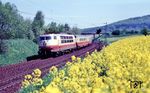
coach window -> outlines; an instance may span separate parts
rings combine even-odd
[[[45,40],[45,37],[40,37],[40,40]]]
[[[64,43],[64,40],[61,40],[61,43]]]
[[[63,40],[63,43],[65,43],[65,40]]]
[[[52,37],[48,36],[47,35],[46,40],[50,40],[51,38]]]
[[[63,38],[64,40],[64,36],[60,36],[62,40]]]
[[[57,39],[56,35],[55,37],[54,35],[54,39]]]

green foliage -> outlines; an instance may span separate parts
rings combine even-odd
[[[26,20],[19,14],[18,13],[17,7],[13,4],[11,4],[8,2],[4,4],[1,3],[0,6],[0,38],[2,39],[6,39],[21,38],[28,38],[28,33],[29,33],[31,29],[30,25],[31,27],[31,22],[30,20]]]
[[[33,21],[32,24],[32,30],[34,34],[35,38],[37,38],[40,34],[44,33],[41,31],[43,31],[44,21],[44,16],[42,12],[43,11],[39,11],[35,14],[37,15],[35,16]]]
[[[44,16],[42,12],[43,11],[37,11],[36,15],[35,16],[33,21],[32,21],[29,19],[24,19],[18,12],[18,11],[17,7],[13,4],[11,4],[8,2],[4,4],[0,1],[0,39],[13,39],[18,38],[34,40],[32,41],[37,42],[37,39],[40,34],[47,33],[62,33],[60,32],[66,33],[70,33],[74,34],[78,33],[78,28],[76,27],[70,28],[69,24],[58,24],[55,22],[51,22],[48,26],[44,27]]]
[[[78,29],[75,25],[74,28],[73,26],[70,32],[73,34],[80,34],[80,32],[79,27]]]
[[[33,85],[29,85],[27,88],[21,89],[20,89],[18,93],[30,93],[31,92],[32,93],[33,90],[36,90],[41,88],[40,86],[39,88]]]
[[[6,65],[10,64],[19,63],[19,62],[27,59],[25,58],[32,55],[36,55],[38,50],[38,47],[33,41],[24,39],[19,39],[15,40],[11,39],[13,40],[5,40],[5,42],[8,47],[8,51],[4,54],[0,54],[0,65]]]
[[[26,24],[26,31],[28,32],[25,33],[28,39],[33,40],[35,38],[34,35],[34,34],[31,28],[32,28],[32,27],[31,23],[32,24],[31,20],[29,20],[29,19],[25,21],[27,25],[28,24],[27,26]]]
[[[141,36],[139,35],[128,35],[126,36],[115,36],[107,38],[107,43],[110,44],[117,41],[121,39],[132,37],[137,36]],[[105,42],[105,37],[100,37],[99,40]]]
[[[112,35],[120,35],[120,31],[118,30],[114,30],[116,31],[112,31]]]
[[[58,24],[57,28],[58,26],[58,31],[61,32],[65,32],[64,25],[62,24]]]
[[[46,33],[57,33],[62,32],[61,29],[59,29],[56,22],[50,22],[52,23],[48,24],[45,30]],[[63,30],[63,25],[62,28]]]
[[[79,28],[78,28],[75,26],[71,28],[69,25],[68,23],[67,25],[67,23],[63,25],[64,24],[58,24],[55,22],[51,22],[50,25],[49,23],[45,29],[45,32],[48,33],[63,33],[76,34],[80,34]]]
[[[5,42],[4,41],[0,39],[0,54],[4,54],[8,51],[8,47],[7,47]]]
[[[70,27],[69,24],[66,23],[64,26],[65,30],[65,32],[69,32],[70,31]]]
[[[144,36],[148,35],[148,31],[145,27],[142,31],[141,29],[141,34],[146,35]]]

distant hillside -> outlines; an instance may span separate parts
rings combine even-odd
[[[107,27],[107,31],[111,31],[110,32],[115,30],[119,30],[124,31],[124,30],[128,31],[132,31],[132,30],[136,31],[140,31],[141,30],[145,27],[149,29],[150,29],[150,15],[145,15],[147,16],[137,17],[127,19],[112,23],[113,24],[108,24]],[[99,27],[92,27],[94,28],[90,28],[82,29],[83,32],[95,32]],[[104,26],[100,27],[102,30],[103,32],[106,28],[106,26]]]

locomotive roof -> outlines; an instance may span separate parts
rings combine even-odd
[[[39,36],[49,36],[52,35],[50,36],[56,35],[57,36],[66,35],[71,36],[73,35],[62,33],[64,34],[44,34]]]

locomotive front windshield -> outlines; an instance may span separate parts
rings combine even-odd
[[[50,40],[51,38],[51,36],[43,36],[45,37],[40,37],[40,40]]]

